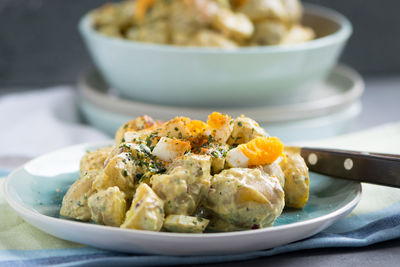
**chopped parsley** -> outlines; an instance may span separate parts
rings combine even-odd
[[[153,143],[152,142],[151,135],[149,135],[146,139],[146,145],[149,146]]]
[[[213,151],[210,153],[213,157],[218,158],[219,156],[217,152],[218,151]]]

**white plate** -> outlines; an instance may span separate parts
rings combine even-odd
[[[189,234],[154,232],[122,229],[63,219],[58,217],[61,200],[69,185],[78,178],[78,168],[80,158],[86,151],[99,146],[84,144],[67,148],[36,158],[13,172],[4,183],[4,192],[5,198],[14,210],[29,223],[45,232],[63,239],[104,249],[135,253],[150,253],[172,255],[210,255],[238,253],[271,248],[309,237],[323,230],[350,212],[359,202],[361,194],[361,187],[359,183],[332,178],[314,173],[310,173],[310,199],[303,210],[285,210],[281,216],[276,220],[274,227],[255,230],[223,233]]]
[[[287,121],[302,120],[330,114],[344,109],[348,107],[358,100],[362,94],[364,89],[364,83],[360,75],[355,71],[348,67],[342,66],[337,66],[328,76],[326,80],[320,84],[314,85],[318,88],[310,88],[309,93],[296,98],[282,97],[282,101],[277,101],[264,106],[260,106],[241,108],[222,108],[211,107],[205,108],[173,106],[160,105],[142,102],[121,98],[112,92],[105,83],[101,76],[95,71],[89,72],[80,79],[78,84],[82,97],[98,109],[104,110],[105,112],[112,113],[134,117],[146,114],[161,120],[167,120],[183,114],[188,117],[195,119],[205,120],[210,113],[214,111],[218,111],[222,113],[229,114],[234,117],[244,114],[262,124]]]

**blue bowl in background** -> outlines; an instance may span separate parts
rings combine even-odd
[[[344,16],[330,9],[306,4],[303,24],[312,27],[316,33],[318,38],[311,41],[299,44],[284,46],[271,46],[245,47],[234,50],[224,50],[216,48],[192,47],[181,47],[169,45],[150,44],[109,37],[99,33],[94,29],[91,13],[86,14],[80,21],[79,28],[88,49],[95,64],[109,85],[122,96],[131,99],[160,104],[185,106],[222,107],[241,107],[263,105],[305,93],[309,85],[321,81],[336,64],[345,45],[352,32],[352,25]]]

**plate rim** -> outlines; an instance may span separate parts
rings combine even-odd
[[[52,153],[58,153],[63,150],[81,147],[93,147],[101,144],[105,145],[110,142],[104,142],[90,143],[84,143],[66,147],[45,154],[31,160],[14,170],[8,175],[3,184],[4,197],[7,202],[17,213],[26,215],[30,217],[35,217],[42,221],[43,220],[67,225],[75,227],[82,227],[96,230],[96,229],[100,230],[105,228],[106,226],[109,231],[121,233],[134,234],[144,237],[150,237],[154,236],[159,237],[166,237],[178,239],[188,239],[193,240],[194,236],[197,239],[206,239],[225,238],[256,235],[261,234],[266,234],[270,232],[282,231],[306,225],[310,225],[320,222],[328,221],[336,217],[340,218],[344,214],[352,210],[360,201],[362,193],[362,186],[360,182],[358,184],[356,193],[352,200],[338,209],[327,214],[303,221],[253,230],[247,230],[227,232],[209,233],[195,234],[197,233],[184,233],[162,232],[156,232],[143,230],[129,229],[87,223],[48,216],[36,211],[31,210],[12,198],[10,192],[9,194],[10,181],[16,177],[17,173],[24,169],[25,166],[35,160],[37,160]]]
[[[254,118],[261,123],[265,123],[293,121],[300,119],[307,119],[325,115],[342,109],[348,106],[361,97],[365,89],[365,83],[361,75],[355,70],[349,66],[342,64],[338,64],[330,71],[328,75],[338,75],[344,79],[351,81],[352,85],[350,89],[344,90],[344,93],[325,97],[321,99],[301,101],[297,103],[272,106],[268,106],[242,107],[238,108],[226,107],[219,108],[213,107],[199,107],[173,106],[163,105],[115,96],[111,96],[98,90],[89,80],[95,75],[101,78],[101,74],[93,68],[81,75],[78,79],[77,85],[80,96],[96,107],[104,111],[116,113],[122,115],[127,115],[144,110],[153,110],[160,114],[165,112],[172,116],[174,114],[197,114],[205,117],[212,110],[218,110],[223,113],[230,114],[245,114],[250,117]],[[326,84],[330,83],[327,79],[320,82]]]

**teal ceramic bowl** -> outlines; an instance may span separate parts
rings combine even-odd
[[[264,104],[272,99],[285,98],[304,93],[296,88],[306,88],[307,83],[313,83],[321,80],[335,65],[342,50],[352,31],[351,23],[342,15],[332,10],[312,5],[306,5],[303,24],[312,27],[315,31],[318,38],[309,42],[287,46],[266,46],[241,48],[234,50],[224,50],[216,48],[186,47],[141,43],[127,40],[108,37],[99,33],[94,29],[91,14],[87,14],[80,20],[79,29],[95,64],[111,87],[122,96],[132,99],[161,104],[187,106],[236,106],[251,106]]]

